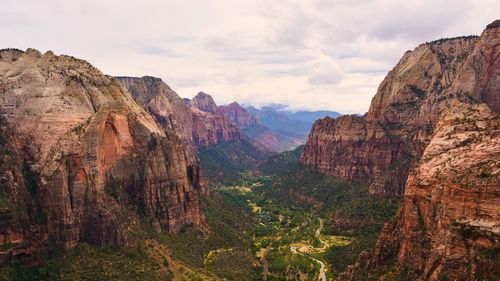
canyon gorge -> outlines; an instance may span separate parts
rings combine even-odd
[[[499,19],[488,25],[480,35],[441,39],[424,43],[405,53],[380,84],[365,115],[344,115],[331,111],[292,111],[277,105],[257,107],[236,102],[218,106],[212,96],[201,91],[191,98],[183,98],[160,78],[149,76],[138,77],[106,75],[86,61],[69,56],[34,50],[1,49],[0,57],[0,280],[362,280],[498,280],[500,272],[500,23]]]

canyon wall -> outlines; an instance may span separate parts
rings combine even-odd
[[[500,243],[500,114],[495,114],[484,104],[476,105],[464,104],[452,99],[445,107],[441,120],[438,124],[434,135],[417,166],[410,174],[406,186],[401,210],[395,220],[385,225],[372,255],[364,253],[355,265],[350,267],[341,279],[346,280],[365,280],[386,275],[391,271],[395,272],[406,280],[494,280],[489,278],[500,276],[500,262],[497,258]]]
[[[219,106],[220,112],[234,124],[241,129],[242,128],[247,128],[253,126],[259,125],[258,120],[247,110],[238,104],[236,101],[227,105]]]
[[[189,101],[185,100],[186,103],[190,108],[193,114],[193,142],[199,147],[205,147],[209,145],[230,141],[243,139],[243,135],[240,131],[237,126],[230,122],[223,114],[216,104],[211,96],[205,93],[201,92]]]
[[[53,241],[70,249],[80,241],[101,245],[124,245],[134,243],[133,233],[145,227],[164,232],[178,232],[186,225],[201,225],[204,219],[200,213],[200,198],[205,188],[201,183],[199,167],[189,159],[179,126],[172,124],[159,126],[153,117],[139,106],[123,86],[115,79],[102,73],[87,62],[65,55],[56,56],[50,51],[44,54],[32,49],[25,52],[13,49],[0,50],[0,112],[9,150],[3,160],[10,159],[10,166],[2,165],[2,188],[1,192],[2,204],[0,219],[0,227],[3,235],[2,244],[17,249],[30,247],[35,231],[39,241]],[[15,213],[20,209],[27,210],[29,215]]]
[[[406,52],[400,61],[388,74],[381,84],[372,100],[369,110],[364,116],[344,116],[336,119],[326,118],[316,122],[311,131],[301,159],[303,163],[314,166],[317,171],[335,176],[345,180],[370,182],[370,193],[377,195],[402,195],[404,184],[411,167],[419,159],[430,140],[439,119],[440,105],[451,98],[457,98],[463,102],[474,103],[485,102],[495,111],[500,111],[498,98],[499,86],[499,26],[497,22],[489,25],[480,37],[472,36],[438,40],[418,46],[415,50]]]
[[[420,159],[416,162],[406,182],[401,209],[396,218],[385,225],[373,252],[364,252],[352,266],[341,276],[341,280],[357,280],[380,279],[398,276],[405,280],[494,280],[500,276],[500,262],[498,258],[500,247],[500,117],[498,105],[500,78],[500,21],[495,21],[486,28],[458,72],[452,84],[445,94],[445,99],[439,103],[439,118],[432,135]]]
[[[200,93],[191,100],[184,100],[166,84],[159,78],[146,76],[141,78],[131,77],[116,77],[132,95],[135,101],[154,116],[157,121],[167,130],[172,131],[192,147],[201,148],[222,142],[242,139],[243,137],[238,128],[224,116],[210,95],[204,93]],[[196,158],[193,151],[190,158]]]

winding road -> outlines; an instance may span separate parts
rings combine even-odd
[[[305,252],[300,252],[300,247],[296,246],[290,246],[290,249],[293,254],[299,254],[306,257],[311,259],[320,264],[319,274],[318,281],[327,281],[325,270],[326,268],[325,264],[322,261],[315,258]],[[319,222],[320,220],[320,225],[318,229],[317,229],[315,233],[317,238],[318,238],[323,245],[322,248],[317,248],[315,249],[324,250],[327,246],[327,244],[321,239],[320,234],[323,227],[323,221],[320,217]]]

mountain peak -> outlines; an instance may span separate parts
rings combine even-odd
[[[227,105],[219,107],[220,111],[234,124],[241,128],[246,128],[258,124],[257,119],[246,109],[241,106],[236,102],[233,102]]]
[[[500,19],[498,19],[494,21],[486,26],[486,29],[496,28],[500,27]]]
[[[218,111],[218,107],[213,99],[210,95],[203,92],[199,92],[191,101],[191,105],[201,110],[206,112],[215,113]]]
[[[202,91],[201,91],[192,99],[199,99],[208,98],[212,99],[212,97],[208,94]]]

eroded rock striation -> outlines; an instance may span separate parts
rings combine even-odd
[[[253,126],[255,126],[259,124],[258,120],[247,110],[241,106],[236,102],[234,102],[227,105],[221,106],[219,108],[224,116],[225,116],[234,124],[240,128],[247,128]]]
[[[474,105],[464,104],[452,99],[446,106],[434,135],[417,166],[411,173],[406,184],[402,207],[396,219],[384,226],[373,255],[365,254],[342,276],[344,280],[365,280],[369,277],[384,276],[387,272],[394,271],[406,280],[489,280],[500,275],[498,255],[500,242],[500,114],[494,114],[486,104]]]
[[[204,221],[199,208],[204,187],[201,183],[199,167],[190,161],[180,134],[182,130],[179,124],[159,125],[152,116],[141,108],[122,85],[115,79],[102,73],[87,62],[65,55],[56,56],[50,51],[44,54],[32,49],[25,51],[8,49],[0,51],[0,111],[13,153],[10,168],[2,164],[2,198],[7,198],[7,204],[2,208],[0,221],[3,238],[0,242],[12,245],[30,244],[31,232],[37,231],[39,237],[59,243],[68,248],[74,247],[79,241],[100,245],[123,245],[133,243],[132,233],[142,227],[150,227],[158,231],[177,232],[183,227],[190,224],[199,225]],[[34,210],[33,218],[12,214],[21,204],[29,205],[28,210]],[[20,205],[14,200],[23,200]]]
[[[240,131],[237,126],[230,122],[223,114],[216,104],[211,96],[205,93],[201,92],[189,101],[185,101],[190,108],[193,114],[193,141],[197,147],[205,147],[209,145],[230,141],[243,139],[243,135]]]
[[[131,94],[135,101],[153,115],[157,119],[164,129],[175,133],[181,138],[191,141],[192,137],[193,126],[192,115],[189,109],[175,91],[174,91],[165,83],[159,78],[148,76],[142,77],[116,77]]]
[[[242,139],[242,135],[237,126],[236,126],[224,116],[210,95],[201,92],[191,100],[184,100],[164,82],[159,78],[146,76],[142,77],[116,77],[132,95],[135,101],[154,116],[156,120],[160,123],[165,130],[174,132],[180,138],[195,148],[201,148],[222,142]],[[195,155],[192,151],[189,158],[195,161]]]
[[[479,38],[474,36],[438,40],[418,46],[415,50],[406,52],[397,65],[388,74],[380,85],[376,94],[373,98],[368,112],[363,117],[355,116],[346,116],[335,119],[327,118],[317,121],[313,127],[301,158],[304,163],[315,167],[318,171],[347,180],[371,182],[370,193],[380,195],[402,195],[404,184],[412,164],[419,159],[432,136],[439,119],[440,105],[451,98],[457,98],[463,102],[472,103],[486,102],[493,111],[499,111],[498,98],[499,88],[500,40],[498,24],[490,24]]]

